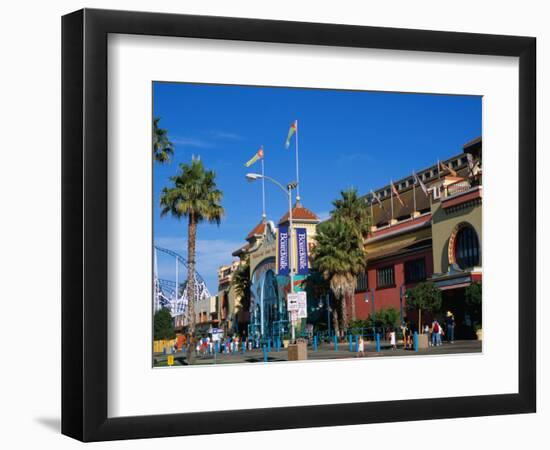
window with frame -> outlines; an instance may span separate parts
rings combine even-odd
[[[480,259],[480,248],[477,234],[472,226],[464,226],[457,233],[455,244],[455,256],[456,262],[460,268],[464,270],[479,265]]]
[[[368,287],[368,275],[367,271],[365,271],[358,275],[357,279],[357,283],[356,292],[363,292],[367,291]]]
[[[394,275],[394,266],[390,266],[386,267],[377,269],[377,287],[380,288],[392,287],[395,286]]]
[[[426,269],[425,258],[419,258],[411,261],[406,261],[404,265],[405,273],[405,283],[408,284],[415,283],[426,280]]]

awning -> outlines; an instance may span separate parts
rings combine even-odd
[[[377,259],[399,255],[408,252],[412,252],[420,248],[425,248],[431,245],[431,238],[424,238],[426,239],[404,241],[391,246],[386,246],[379,250],[371,252],[367,252],[367,261],[373,261]]]

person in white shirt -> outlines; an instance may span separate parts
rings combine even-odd
[[[359,336],[358,343],[358,356],[365,356],[364,349],[364,340],[362,336]]]

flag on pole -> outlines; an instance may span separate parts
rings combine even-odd
[[[263,145],[257,152],[250,160],[245,163],[245,167],[249,167],[259,160],[263,158],[264,156]]]
[[[473,155],[469,153],[467,153],[468,169],[470,178],[477,176],[480,172],[480,166],[479,161],[475,161]]]
[[[415,172],[413,170],[413,175],[416,183],[418,183],[425,195],[428,197],[429,195],[427,187],[425,185]]]
[[[291,125],[289,130],[287,138],[285,143],[285,147],[287,150],[290,146],[290,142],[292,138],[292,136],[296,133],[298,124],[296,119]]]
[[[452,169],[449,165],[445,165],[443,162],[439,162],[440,165],[442,170],[445,171],[445,170],[449,172],[453,177],[457,177],[457,172]]]
[[[396,197],[400,203],[404,208],[405,204],[401,198],[393,182],[391,182],[391,189],[393,193]]]
[[[469,175],[472,176],[474,175],[474,162],[473,155],[469,153],[467,153],[467,161],[468,165]]]
[[[377,202],[380,208],[380,209],[384,209],[380,199],[379,195],[374,192],[371,189],[371,193],[373,200]]]

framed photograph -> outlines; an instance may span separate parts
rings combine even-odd
[[[523,413],[536,411],[536,113],[536,38],[342,25],[85,9],[62,17],[62,208],[62,433],[83,441],[93,441]]]

